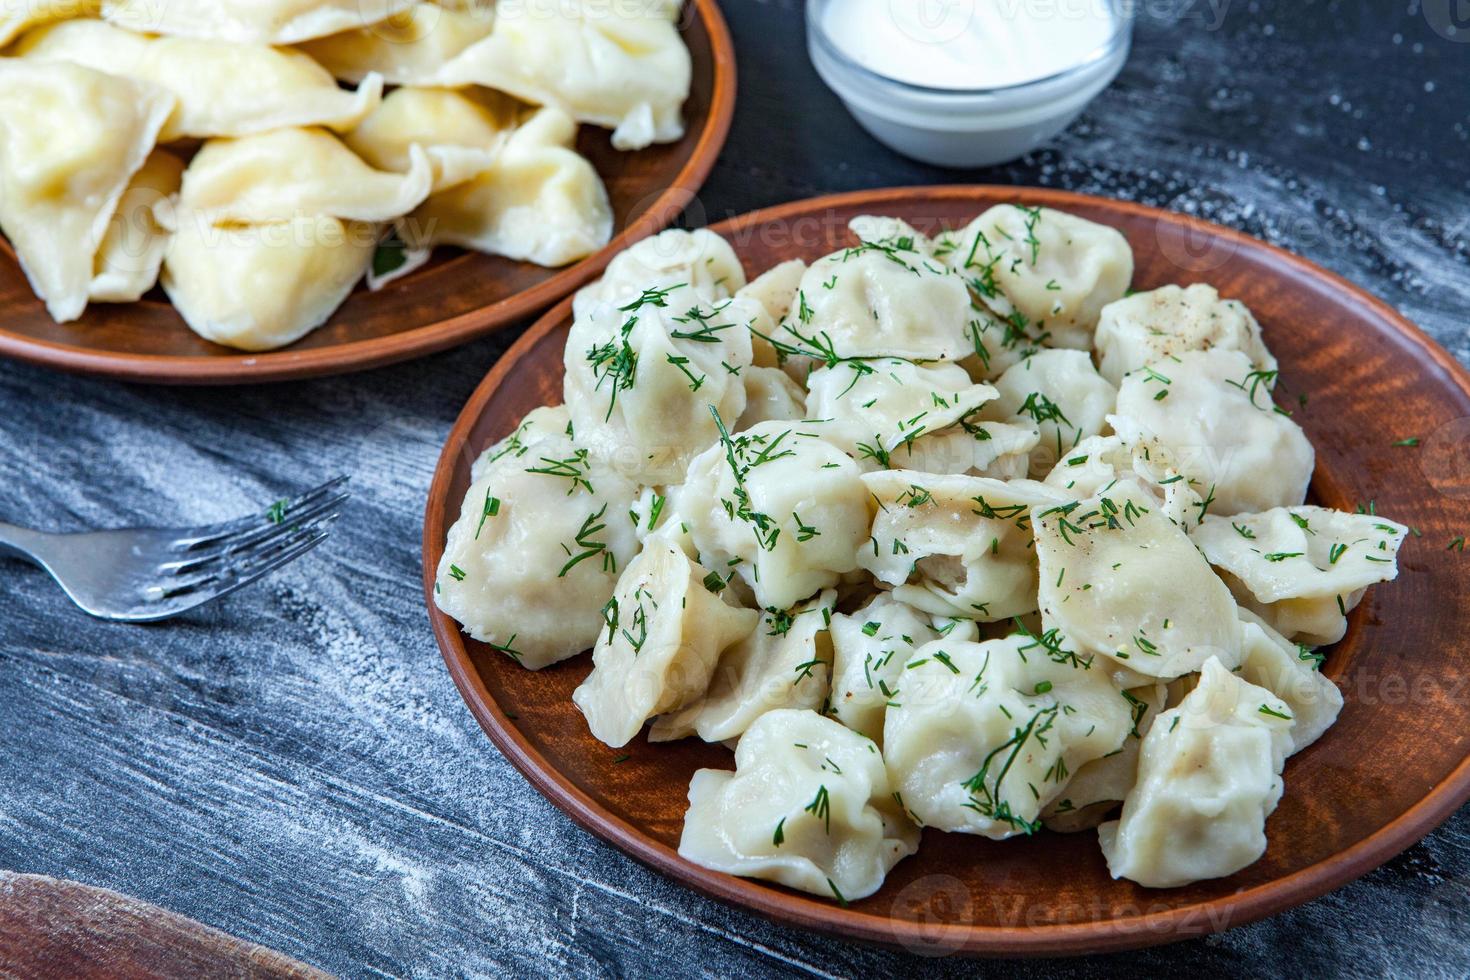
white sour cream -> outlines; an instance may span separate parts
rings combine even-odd
[[[1119,28],[1110,0],[840,0],[826,5],[821,25],[834,45],[854,61],[877,74],[914,85],[959,91],[998,88],[1049,78],[1095,57]]]

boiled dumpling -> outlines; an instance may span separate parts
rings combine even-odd
[[[1286,704],[1266,690],[1241,680],[1214,657],[1204,664],[1200,683],[1178,707],[1160,714],[1144,739],[1140,755],[1137,784],[1125,801],[1121,819],[1099,827],[1099,838],[1112,875],[1149,887],[1166,888],[1230,875],[1255,862],[1266,851],[1265,823],[1284,791],[1280,775],[1291,740],[1292,717]]]
[[[1121,384],[1124,376],[1151,364],[1167,361],[1187,351],[1217,349],[1241,351],[1248,356],[1255,370],[1273,375],[1278,365],[1263,342],[1260,327],[1248,308],[1237,300],[1222,300],[1214,287],[1196,283],[1185,288],[1173,284],[1118,300],[1103,308],[1095,336],[1101,374],[1115,385]]]
[[[522,4],[497,6],[492,32],[443,67],[435,83],[451,86],[474,84],[497,89],[534,104],[559,107],[576,120],[613,129],[612,144],[622,150],[637,150],[654,143],[674,142],[683,136],[682,106],[689,93],[692,74],[691,57],[675,26],[678,4],[609,4],[558,0],[526,0]]]
[[[705,229],[694,230],[670,229],[637,243],[613,257],[601,279],[579,291],[574,300],[574,318],[580,319],[591,314],[598,305],[619,308],[632,303],[650,290],[687,287],[702,299],[711,303],[729,298],[747,284],[740,261],[729,243],[722,237]],[[758,303],[762,297],[751,296]]]
[[[478,483],[493,464],[508,456],[525,459],[533,445],[551,437],[573,437],[569,411],[564,405],[538,407],[527,414],[511,434],[486,449],[471,465],[471,482]]]
[[[717,574],[691,561],[682,550],[664,542],[650,542],[623,572],[603,613],[605,623],[593,652],[594,669],[572,695],[584,716],[594,737],[615,748],[627,744],[652,716],[676,711],[696,701],[707,691],[722,652],[747,637],[757,624],[758,613],[730,605],[720,595],[724,584]]]
[[[198,214],[179,210],[177,230],[169,243],[160,282],[188,326],[209,341],[247,351],[265,351],[293,343],[328,320],[367,271],[378,241],[378,227],[319,215],[300,215],[288,221],[256,225],[214,226]]]
[[[919,834],[896,805],[878,748],[869,740],[812,711],[778,710],[763,714],[742,737],[735,751],[735,772],[699,769],[692,780],[679,855],[701,867],[741,876],[771,880],[799,890],[845,902],[866,897],[876,892],[895,863],[918,850]]]
[[[1064,789],[1071,773],[1121,746],[1131,727],[1131,711],[1104,669],[1057,645],[1049,647],[1030,636],[1016,635],[982,643],[936,640],[918,649],[899,677],[885,717],[883,753],[890,777],[906,808],[922,825],[1000,839],[1039,830],[1041,809]]]
[[[331,134],[319,129],[284,129],[237,139],[210,140],[202,147],[185,172],[180,199],[181,206],[215,223],[245,224],[289,221],[302,215],[323,215],[360,222],[382,222],[398,218],[420,205],[432,189],[433,169],[421,148],[410,149],[411,168],[404,174],[375,171]]]
[[[368,27],[339,32],[300,44],[300,49],[338,78],[356,83],[371,74],[378,74],[391,85],[432,85],[445,64],[491,33],[494,23],[494,3],[466,6],[462,9],[436,3],[415,2],[403,12]]]
[[[285,127],[320,125],[339,130],[351,129],[381,101],[382,79],[369,75],[355,93],[341,89],[331,75],[305,55],[260,44],[244,44],[183,38],[148,38],[99,21],[68,21],[28,35],[16,52],[33,60],[73,62],[115,75],[139,79],[160,86],[178,98],[178,106],[159,137],[163,143],[189,137],[241,136]]]
[[[750,335],[746,329],[751,301],[708,301],[687,285],[648,290],[622,307],[596,302],[586,314],[575,317],[565,349],[565,398],[580,438],[599,451],[618,458],[628,472],[647,484],[662,485],[680,482],[695,455],[718,442],[720,425],[732,425],[745,410],[746,394],[738,373],[751,364]]]
[[[1049,208],[998,205],[985,212],[961,232],[946,262],[970,283],[977,294],[1018,332],[1036,333],[1050,346],[1089,351],[1102,308],[1124,296],[1132,279],[1134,264],[1129,242],[1115,229]]]
[[[1209,503],[1208,513],[1225,516],[1300,504],[1304,500],[1313,471],[1315,451],[1299,425],[1272,403],[1270,389],[1274,376],[1260,373],[1243,352],[1217,349],[1208,351],[1188,351],[1171,360],[1133,373],[1123,379],[1111,425],[1129,448],[1163,449]]]
[[[1042,332],[1028,324],[1018,324],[1019,318],[1002,319],[984,306],[977,304],[972,307],[970,321],[966,329],[971,351],[960,362],[975,379],[993,382],[1018,363],[1044,349]]]
[[[802,276],[795,303],[773,338],[780,359],[812,360],[836,368],[841,360],[877,356],[933,360],[959,360],[972,351],[967,331],[972,317],[970,296],[962,281],[908,238],[882,242],[868,242],[829,255],[812,264]]]
[[[954,364],[919,365],[901,358],[880,358],[848,362],[812,371],[807,383],[806,413],[808,418],[848,421],[860,424],[865,433],[871,433],[873,447],[885,455],[905,445],[911,446],[925,436],[955,427],[978,413],[985,404],[996,397],[996,390],[988,385],[974,383],[963,369]]]
[[[1182,530],[1158,510],[1156,502],[1136,481],[1124,479],[1093,497],[1059,506],[1036,507],[1031,515],[1039,564],[1040,604],[1046,625],[1058,627],[1083,653],[1109,656],[1146,678],[1170,679],[1196,670],[1211,656],[1233,666],[1240,661],[1240,631],[1236,604],[1230,592]]]
[[[786,611],[766,611],[752,633],[721,655],[706,695],[679,711],[656,720],[650,731],[650,741],[665,741],[696,734],[706,742],[721,742],[741,736],[764,712],[786,708],[820,709],[827,699],[833,662],[830,632],[837,592],[829,589],[816,598]]]
[[[9,239],[34,290],[57,322],[75,321],[85,309],[94,275],[94,260],[107,235],[119,201],[135,173],[144,165],[176,100],[154,85],[108,75],[74,64],[0,59],[0,102],[7,107],[0,115],[0,228]]]
[[[1074,494],[1079,499],[1090,497],[1124,477],[1137,479],[1162,505],[1162,512],[1174,523],[1189,530],[1197,526],[1206,506],[1195,487],[1173,462],[1171,453],[1157,444],[1129,448],[1118,436],[1094,436],[1083,440],[1063,455],[1044,482]]]
[[[575,150],[576,127],[572,119],[559,109],[543,108],[530,113],[513,129],[488,168],[473,178],[437,192],[398,224],[399,234],[410,248],[449,244],[549,267],[563,266],[591,255],[611,241],[614,220],[606,189],[594,166]]]
[[[988,622],[1005,620],[1037,609],[1037,572],[1032,540],[1031,509],[1065,505],[1070,497],[1038,483],[956,475],[933,475],[914,471],[884,470],[862,476],[877,508],[869,539],[858,552],[858,563],[881,582],[894,588],[895,597],[929,614]]]
[[[420,146],[434,166],[433,188],[436,192],[470,181],[490,168],[517,124],[522,107],[512,99],[490,93],[475,95],[444,89],[398,88],[375,111],[343,138],[346,145],[369,165],[381,171],[407,172],[413,168],[412,147]]]
[[[166,254],[174,223],[174,199],[179,189],[185,163],[177,157],[163,150],[155,150],[135,174],[119,202],[94,261],[93,277],[89,290],[91,300],[98,302],[136,302],[156,284]]]
[[[1321,737],[1335,722],[1344,704],[1343,694],[1332,681],[1322,675],[1319,668],[1321,657],[1306,647],[1292,643],[1250,612],[1242,610],[1242,657],[1239,675],[1243,680],[1272,692],[1284,701],[1295,722],[1291,731],[1290,753],[1300,752]]]
[[[1227,518],[1208,517],[1191,536],[1211,563],[1224,571],[1239,600],[1281,633],[1298,642],[1321,646],[1339,641],[1346,631],[1346,613],[1357,605],[1368,586],[1397,577],[1397,554],[1409,530],[1404,526],[1372,514],[1353,514],[1305,505]]]
[[[1098,435],[1106,426],[1106,417],[1114,408],[1118,391],[1094,369],[1088,353],[1074,350],[1042,350],[1011,367],[995,383],[996,399],[981,411],[982,418],[1002,422],[1035,424],[1039,428],[1040,440],[1032,455],[1030,474],[1038,478],[1044,477],[1085,438]]]
[[[823,423],[765,422],[734,436],[724,436],[689,465],[680,508],[702,560],[713,568],[730,569],[752,589],[761,608],[786,609],[819,591],[836,586],[842,576],[857,569],[857,552],[868,532],[868,492],[856,462],[822,436]]]
[[[1082,766],[1072,774],[1063,791],[1042,810],[1042,819],[1048,829],[1064,833],[1072,833],[1095,828],[1124,800],[1136,783],[1138,763],[1143,738],[1166,705],[1168,685],[1157,683],[1118,692],[1130,711],[1131,727],[1122,747]]]
[[[475,481],[466,494],[459,519],[451,529],[436,578],[435,601],[442,610],[460,622],[469,635],[496,648],[528,669],[541,669],[592,647],[606,626],[605,611],[621,572],[637,555],[638,545],[629,511],[638,489],[620,473],[577,444],[559,424],[564,414],[552,409],[533,412],[513,434],[491,449],[476,466]]]
[[[412,0],[165,0],[102,0],[102,15],[112,23],[139,32],[245,43],[277,45],[289,44],[378,23],[412,6]]]
[[[761,304],[772,324],[778,323],[788,315],[794,304],[801,281],[807,269],[807,264],[799,258],[776,265],[749,282],[739,290],[738,295],[754,299]],[[763,367],[779,367],[779,359],[769,342],[763,338],[756,343],[757,352],[756,363]],[[804,377],[793,380],[803,381]]]
[[[743,432],[762,422],[771,421],[796,421],[806,418],[805,404],[806,394],[797,383],[778,368],[752,366],[741,369],[739,376],[746,392],[746,406],[735,427],[735,432]]]
[[[885,592],[881,592],[865,606],[851,614],[840,614],[832,616],[831,637],[834,655],[831,706],[832,715],[849,728],[882,744],[884,719],[888,703],[900,685],[898,679],[916,649],[939,636],[928,617]]]

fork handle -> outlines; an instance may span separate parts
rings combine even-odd
[[[39,532],[9,524],[0,521],[0,557],[13,557],[39,564],[36,548],[45,536]]]

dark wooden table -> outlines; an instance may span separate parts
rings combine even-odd
[[[253,389],[185,392],[76,379],[11,364],[0,365],[0,517],[62,527],[226,518],[338,472],[352,472],[358,497],[329,546],[265,584],[184,622],[148,629],[103,626],[77,616],[43,576],[15,563],[0,569],[0,867],[73,879],[137,897],[340,974],[707,973],[1118,975],[1240,973],[1464,976],[1470,968],[1470,810],[1361,882],[1286,915],[1206,940],[1088,962],[979,964],[921,960],[797,933],[697,897],[589,837],[538,796],[489,744],[454,691],[428,631],[418,583],[421,503],[441,441],[468,394],[516,332],[424,361],[357,377]],[[1220,221],[1294,250],[1375,290],[1470,363],[1470,94],[1470,48],[1434,31],[1451,0],[1144,0],[1133,57],[1118,83],[1054,145],[1014,165],[980,172],[945,172],[906,162],[868,140],[810,70],[797,0],[725,0],[741,57],[741,103],[731,143],[692,214],[698,222],[817,193],[891,185],[965,181],[1057,186],[1145,201]]]

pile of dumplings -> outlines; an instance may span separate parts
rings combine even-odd
[[[472,636],[532,671],[592,650],[592,671],[572,696],[595,737],[610,746],[693,738],[734,746],[734,769],[695,774],[679,853],[695,864],[846,901],[872,895],[927,828],[991,838],[1095,830],[1112,875],[1160,889],[1233,874],[1261,857],[1287,758],[1317,740],[1337,718],[1343,696],[1318,668],[1369,585],[1394,579],[1406,527],[1376,515],[1305,505],[1315,452],[1299,424],[1272,400],[1278,368],[1249,309],[1205,284],[1132,293],[1133,252],[1118,231],[1056,210],[1003,205],[934,240],[895,218],[861,217],[850,226],[859,243],[813,262],[789,261],[748,282],[728,242],[707,231],[668,231],[617,256],[602,280],[578,294],[565,355],[564,406],[539,408],[480,458],[437,574],[437,604]]]
[[[78,320],[90,302],[134,302],[160,282],[187,324],[208,341],[256,352],[290,345],[326,321],[361,280],[376,288],[423,265],[436,245],[453,245],[550,267],[567,265],[602,249],[613,234],[613,216],[603,179],[575,147],[579,122],[611,129],[613,146],[629,151],[681,138],[692,60],[676,28],[679,0],[610,4],[586,0],[33,0],[0,10],[0,223],[35,290],[57,323]]]

